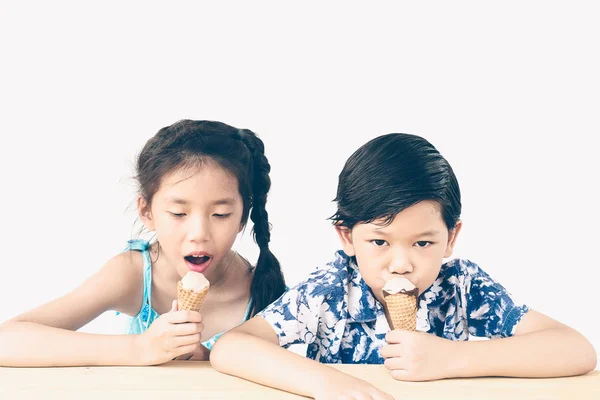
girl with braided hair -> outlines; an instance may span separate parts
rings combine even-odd
[[[139,187],[137,206],[139,216],[146,229],[155,234],[151,243],[140,239],[130,240],[125,251],[112,258],[94,275],[77,288],[64,296],[18,316],[0,325],[0,366],[151,365],[160,364],[173,359],[207,360],[213,345],[221,334],[253,316],[279,297],[286,288],[278,260],[269,249],[270,227],[265,206],[270,185],[270,164],[265,156],[263,142],[250,130],[238,129],[220,122],[183,120],[162,129],[147,142],[137,158],[136,177]],[[177,283],[190,270],[203,273],[211,285],[200,312],[177,310]],[[109,309],[131,316],[127,335],[99,335],[75,331]],[[253,223],[253,237],[261,250],[255,267],[232,249],[235,239],[245,226],[249,217]]]

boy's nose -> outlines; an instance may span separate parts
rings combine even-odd
[[[401,274],[409,273],[413,271],[413,267],[410,261],[405,252],[396,252],[390,264],[389,269],[390,273]]]

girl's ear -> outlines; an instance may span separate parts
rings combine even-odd
[[[462,221],[458,220],[454,228],[449,230],[449,233],[447,246],[444,254],[444,258],[447,258],[451,256],[453,252],[457,237],[461,229],[462,225]]]
[[[149,204],[143,196],[139,195],[137,199],[137,204],[138,214],[142,222],[146,228],[150,231],[154,231],[155,227],[152,215]]]
[[[355,251],[352,239],[352,230],[346,227],[339,225],[335,225],[335,229],[339,237],[345,253],[349,256],[355,256]]]

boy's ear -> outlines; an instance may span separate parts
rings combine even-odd
[[[137,204],[138,214],[142,222],[146,228],[150,231],[154,231],[155,227],[152,215],[149,204],[143,196],[139,195],[137,199]]]
[[[334,227],[339,237],[345,253],[350,257],[355,256],[355,251],[352,239],[352,230],[346,227],[339,225],[335,225]]]
[[[447,246],[444,254],[444,258],[447,258],[451,256],[453,252],[457,237],[461,229],[462,225],[462,221],[458,220],[454,228],[449,230],[449,233]]]

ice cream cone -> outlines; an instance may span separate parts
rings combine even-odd
[[[418,288],[407,279],[403,277],[395,277],[387,282],[383,288],[383,296],[387,306],[387,310],[391,321],[392,329],[400,329],[412,331],[416,330],[417,301],[418,293]]]
[[[417,297],[415,294],[407,293],[388,294],[384,292],[384,299],[387,305],[389,315],[390,315],[392,325],[392,329],[400,329],[412,331],[416,330],[417,301]]]
[[[181,310],[199,311],[202,304],[208,292],[209,287],[206,287],[199,292],[193,291],[195,290],[184,289],[180,280],[177,284],[178,300],[178,309]]]

